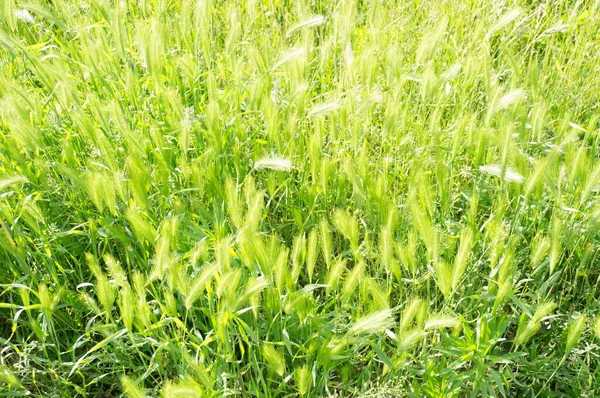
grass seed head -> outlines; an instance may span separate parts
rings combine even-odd
[[[501,178],[507,182],[522,183],[525,181],[525,177],[513,169],[508,167],[503,170],[501,165],[497,164],[490,164],[479,167],[479,169],[486,174],[496,177]]]
[[[307,395],[310,389],[312,382],[312,375],[307,365],[302,366],[294,370],[294,379],[296,384],[296,388],[300,396]]]
[[[293,25],[289,28],[287,32],[287,36],[289,37],[295,32],[304,29],[321,25],[325,22],[326,18],[322,15],[315,15]]]
[[[307,116],[310,118],[315,117],[324,116],[329,114],[341,108],[342,108],[342,104],[337,101],[333,101],[325,103],[316,105],[310,109]]]
[[[565,349],[566,352],[570,352],[573,347],[578,343],[581,336],[584,331],[587,320],[586,316],[582,314],[577,317],[569,326],[567,331],[567,335]]]
[[[288,171],[292,170],[293,166],[291,160],[282,157],[276,156],[269,157],[263,158],[255,162],[254,169],[268,169],[278,171]]]
[[[275,348],[270,344],[264,344],[262,347],[262,354],[266,361],[268,366],[271,370],[273,372],[282,377],[286,370],[286,365],[285,360],[282,354]]]
[[[441,314],[442,315],[435,315],[428,318],[424,326],[424,330],[434,329],[455,328],[461,325],[461,323],[459,319],[455,317]]]
[[[144,389],[139,386],[134,380],[127,376],[123,376],[121,379],[121,383],[123,387],[123,391],[127,397],[132,398],[145,398],[146,396]]]
[[[364,316],[360,318],[354,323],[350,329],[350,334],[373,334],[391,328],[394,323],[393,314],[390,309],[385,309]]]

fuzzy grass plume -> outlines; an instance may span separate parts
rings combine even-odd
[[[600,245],[600,105],[599,2],[591,1],[440,2],[344,1],[125,0],[117,1],[56,0],[2,0],[0,10],[0,396],[129,396],[133,397],[300,396],[500,396],[600,396],[600,358],[595,354],[600,332],[597,286]]]

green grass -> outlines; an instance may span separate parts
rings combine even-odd
[[[250,396],[579,397],[600,395],[600,39],[600,1],[276,0],[33,0],[3,0],[0,5],[0,396],[158,396],[171,397]]]

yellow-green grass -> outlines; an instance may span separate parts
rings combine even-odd
[[[0,8],[0,396],[128,396],[133,397],[290,396],[600,396],[600,290],[600,55],[600,1],[316,0],[2,0]]]

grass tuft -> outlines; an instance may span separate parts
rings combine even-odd
[[[595,339],[600,337],[600,270],[600,73],[599,1],[369,1],[56,0],[2,0],[0,10],[0,396],[330,397],[600,396],[600,362]]]

